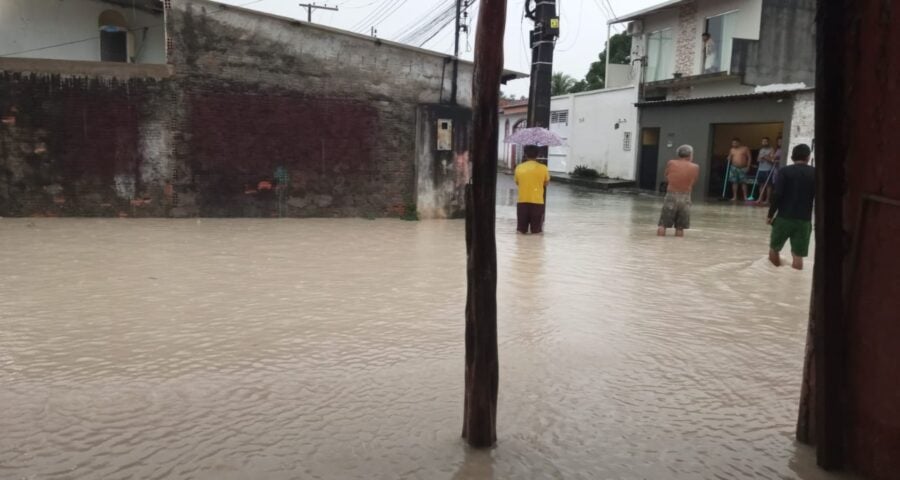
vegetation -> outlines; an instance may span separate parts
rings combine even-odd
[[[419,219],[416,203],[412,201],[408,201],[404,206],[402,215],[399,217],[403,220],[408,221],[418,221]]]
[[[606,48],[598,56],[598,61],[593,62],[590,66],[589,70],[584,79],[577,82],[569,89],[568,93],[574,93],[605,88],[606,82]],[[631,37],[624,33],[620,33],[612,36],[609,43],[610,49],[610,64],[628,64],[630,60],[631,44]]]
[[[570,174],[571,176],[577,178],[590,179],[594,179],[605,178],[607,177],[594,169],[583,165],[578,165]]]
[[[551,96],[564,95],[570,93],[576,82],[574,78],[562,72],[557,72],[553,74],[551,84]]]
[[[502,92],[500,96],[501,100],[505,100],[510,102],[517,101],[523,101],[527,100],[527,97],[523,96],[519,96],[518,99],[515,95],[511,94],[507,94]]]

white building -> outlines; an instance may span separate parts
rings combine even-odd
[[[548,167],[553,173],[569,173],[577,166],[586,166],[612,178],[631,180],[635,178],[635,159],[634,138],[637,122],[636,91],[633,85],[555,97],[551,98],[551,115],[549,128],[565,140],[566,144],[561,147],[554,147],[549,150]],[[505,138],[526,125],[527,102],[517,102],[500,108],[499,163],[502,168],[513,169],[521,160],[521,148],[504,143]]]
[[[13,22],[3,22],[3,27],[0,31],[0,57],[84,61],[99,61],[162,64],[166,63],[165,40],[165,20],[163,14],[163,4],[157,0],[52,0],[1,0],[0,5],[0,19],[17,19]]]

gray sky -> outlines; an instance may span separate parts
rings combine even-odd
[[[218,0],[220,2],[305,20],[308,11],[298,6],[299,3],[314,3],[340,7],[338,12],[319,10],[313,11],[313,21],[337,28],[369,33],[374,19],[379,37],[397,41],[403,34],[411,31],[427,17],[441,10],[441,6],[453,4],[453,0],[326,0]],[[578,79],[583,78],[589,66],[603,48],[607,33],[606,23],[610,13],[601,8],[606,0],[557,0],[561,16],[561,36],[557,43],[555,59],[555,70],[564,72]],[[527,73],[530,69],[530,53],[527,46],[531,22],[523,18],[524,0],[509,0],[505,40],[506,68]],[[663,0],[607,0],[615,15],[623,15],[661,2]],[[452,23],[423,46],[430,49],[452,54],[453,47],[453,30]],[[528,91],[528,80],[519,80],[502,87],[505,94],[526,95]],[[477,3],[469,9],[473,32],[467,42],[474,46],[474,27],[478,10]],[[471,59],[472,51],[467,51],[466,38],[462,35],[462,57]],[[447,19],[454,18],[452,13]]]

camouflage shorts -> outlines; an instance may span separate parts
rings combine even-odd
[[[692,204],[690,193],[679,193],[671,192],[666,195],[664,202],[662,211],[659,222],[659,226],[666,228],[675,228],[681,230],[690,228],[690,208]]]

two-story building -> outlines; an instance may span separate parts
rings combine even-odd
[[[656,6],[614,19],[609,23],[626,23],[633,40],[632,55],[640,78],[637,107],[639,128],[637,170],[639,187],[656,190],[664,180],[663,173],[667,159],[674,158],[674,151],[680,144],[691,144],[695,150],[695,161],[701,166],[701,177],[694,191],[696,197],[718,197],[722,195],[729,148],[733,138],[739,138],[756,154],[764,137],[768,137],[773,144],[782,136],[785,153],[793,144],[813,141],[815,63],[815,2],[811,0],[670,0]]]

